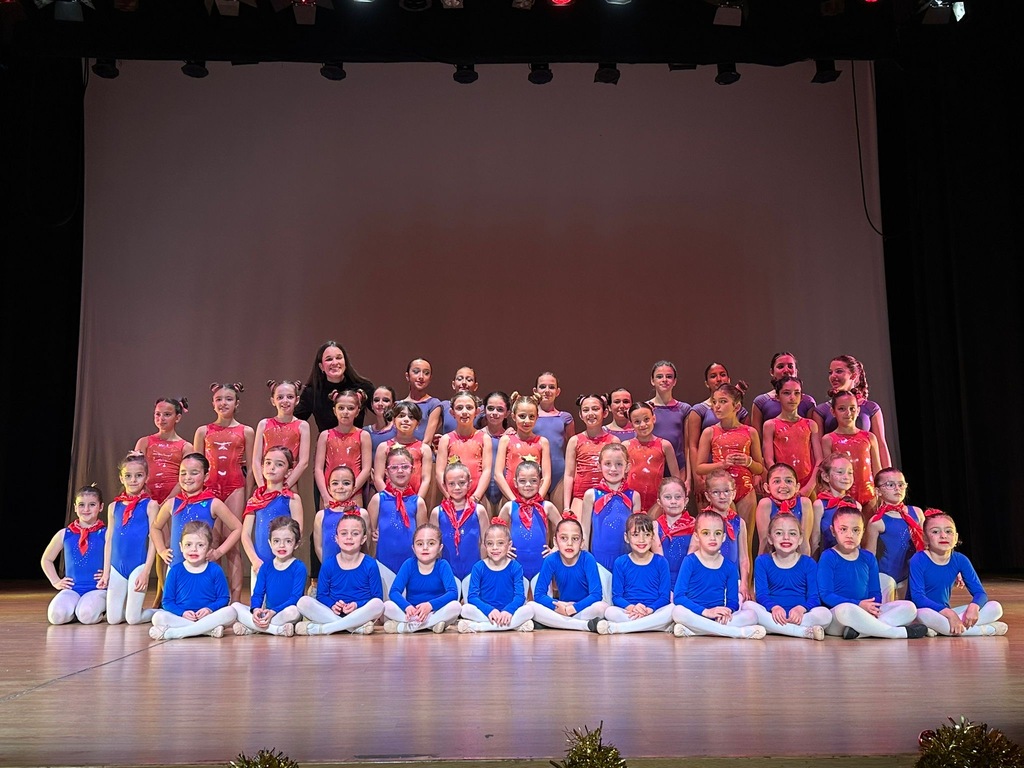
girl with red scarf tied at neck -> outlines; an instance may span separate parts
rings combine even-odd
[[[485,556],[483,545],[483,533],[489,526],[490,517],[485,507],[469,495],[473,481],[471,471],[453,455],[441,478],[445,498],[430,512],[429,522],[440,530],[442,546],[441,557],[449,563],[460,586],[460,597],[464,597],[468,584],[467,580],[475,564]]]
[[[743,543],[748,541],[746,523],[737,512],[733,503],[736,493],[736,482],[730,471],[723,469],[715,469],[706,476],[704,495],[708,505],[700,511],[714,511],[723,518],[725,535],[721,548],[721,554],[728,560],[736,564],[739,574],[739,599],[741,603],[754,597],[751,585],[751,562],[749,550]],[[699,545],[698,537],[692,537],[688,554],[698,551]]]
[[[276,444],[264,453],[260,474],[267,484],[257,488],[244,507],[241,542],[250,562],[250,594],[255,587],[257,575],[263,565],[272,561],[275,556],[270,544],[270,522],[280,516],[287,516],[296,521],[300,530],[300,541],[303,518],[303,510],[300,497],[286,486],[288,475],[295,466],[295,458],[290,448]]]
[[[119,476],[123,489],[108,507],[107,529],[103,576],[97,586],[107,590],[106,618],[109,624],[118,624],[124,621],[131,625],[149,622],[156,609],[143,610],[143,605],[155,559],[155,550],[149,532],[159,510],[159,504],[151,496],[147,489],[148,477],[148,463],[143,453],[131,450],[119,464]]]
[[[186,524],[194,520],[201,520],[213,529],[217,522],[221,523],[228,533],[218,546],[210,549],[206,553],[207,561],[216,561],[235,548],[241,536],[242,525],[226,504],[204,487],[210,471],[210,465],[204,454],[195,452],[183,457],[179,470],[180,493],[168,499],[162,504],[150,530],[156,554],[169,566],[185,562],[181,547],[182,532]],[[167,544],[163,531],[169,521],[171,532],[170,544]]]
[[[591,551],[600,566],[611,572],[617,557],[628,552],[629,548],[626,538],[626,522],[631,514],[642,512],[640,494],[626,487],[626,479],[629,463],[627,450],[622,443],[611,443],[602,448],[599,455],[601,482],[584,494],[580,520],[583,530],[585,546]],[[652,550],[657,554],[662,554],[660,541],[656,540]]]
[[[671,587],[675,584],[682,561],[688,553],[695,527],[695,521],[686,508],[688,501],[684,481],[677,477],[667,477],[662,480],[658,492],[658,500],[660,514],[654,521],[655,536],[660,543],[669,565]]]
[[[56,532],[44,551],[39,564],[50,583],[58,592],[47,608],[47,619],[52,624],[66,624],[77,618],[82,624],[96,624],[103,618],[106,605],[106,591],[98,586],[103,574],[106,527],[100,517],[103,507],[102,492],[94,485],[80,488],[74,498],[75,521]],[[63,578],[58,575],[55,561],[63,553],[65,574]]]
[[[883,602],[895,599],[904,599],[907,593],[910,573],[909,562],[914,553],[925,550],[925,539],[923,529],[925,514],[920,508],[907,505],[905,501],[908,485],[902,472],[897,469],[889,467],[878,472],[874,478],[880,504],[867,525],[863,548],[876,555],[881,573]]]
[[[372,497],[367,508],[371,541],[374,551],[374,557],[383,568],[387,569],[384,573],[385,581],[390,582],[408,557],[413,545],[413,535],[417,527],[427,522],[427,511],[425,503],[411,485],[414,462],[413,457],[408,449],[400,445],[394,445],[388,451],[385,461],[385,487]]]
[[[758,554],[769,553],[769,524],[774,517],[780,513],[785,512],[793,515],[800,524],[801,531],[800,554],[810,555],[810,540],[814,517],[812,505],[809,499],[800,495],[800,486],[796,471],[792,466],[780,462],[771,466],[767,472],[765,487],[768,495],[759,501],[755,513],[756,528],[759,541]]]
[[[362,518],[368,525],[368,511],[361,507],[356,499],[355,474],[351,466],[341,465],[332,469],[327,476],[328,499],[325,507],[315,514],[312,539],[315,553],[320,562],[325,562],[336,556],[339,550],[336,538],[331,532],[336,532],[338,523],[344,516],[354,516]],[[364,550],[368,554],[368,544]],[[329,532],[327,536],[323,536],[325,531]]]
[[[832,453],[825,456],[816,471],[817,481],[815,488],[815,499],[812,505],[814,513],[810,546],[810,551],[815,560],[820,559],[820,554],[834,546],[835,542],[831,527],[832,519],[838,509],[844,505],[850,505],[859,510],[862,506],[848,494],[854,483],[854,466],[850,457],[843,453]]]
[[[515,468],[513,478],[514,498],[502,506],[498,516],[508,524],[517,562],[521,565],[526,579],[530,582],[531,594],[544,559],[552,551],[549,531],[553,531],[562,518],[553,503],[544,499],[540,494],[542,475],[540,464],[531,457],[525,457]]]

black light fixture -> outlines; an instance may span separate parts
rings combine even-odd
[[[617,84],[620,77],[620,72],[615,63],[607,63],[603,62],[599,64],[594,76],[594,83]]]
[[[811,83],[828,83],[836,81],[842,72],[836,69],[834,60],[815,60],[816,72],[812,79]]]
[[[239,15],[240,5],[243,3],[252,7],[257,7],[257,0],[205,0],[206,9],[210,15],[215,7],[221,16],[232,17],[236,17]]]
[[[464,8],[464,0],[442,0],[442,7],[446,9],[460,9]]]
[[[743,6],[733,0],[718,0],[713,22],[717,26],[731,26],[738,27],[742,25],[743,15]]]
[[[109,58],[97,58],[91,66],[92,72],[99,77],[106,79],[113,79],[117,78],[119,74],[119,70],[115,59]]]
[[[737,82],[740,78],[740,74],[737,72],[735,63],[729,62],[724,62],[717,65],[718,72],[715,78],[715,82],[720,85],[729,85]]]
[[[279,12],[289,7],[292,8],[296,23],[302,25],[314,25],[316,20],[316,12],[318,6],[329,10],[333,10],[333,5],[332,0],[271,0],[271,4],[275,11]]]
[[[92,0],[35,0],[36,7],[42,8],[52,3],[54,7],[54,19],[60,21],[82,22],[84,18],[83,11],[83,6],[95,10]]]
[[[320,75],[329,80],[336,81],[340,81],[345,79],[347,75],[344,69],[343,62],[335,60],[323,63],[320,69]]]
[[[689,71],[697,69],[697,64],[675,63],[670,62],[667,64],[669,71]]]
[[[462,84],[470,84],[475,82],[479,76],[475,69],[474,65],[470,64],[457,64],[452,77],[455,82]]]
[[[512,8],[520,10],[531,10],[534,4],[534,0],[512,0]]]
[[[209,73],[205,60],[186,60],[181,69],[182,73],[190,77],[197,78],[205,78]]]
[[[415,12],[425,11],[430,8],[432,4],[432,0],[399,0],[399,7],[406,11]]]
[[[531,63],[528,78],[529,82],[536,84],[548,84],[553,78],[553,74],[548,63]]]

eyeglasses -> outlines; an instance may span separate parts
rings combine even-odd
[[[413,469],[413,465],[409,464],[392,464],[387,467],[387,469],[400,472],[405,471],[409,471]]]
[[[892,490],[904,490],[909,487],[908,483],[904,482],[890,481],[886,481],[888,482],[880,483],[880,487],[886,488]]]

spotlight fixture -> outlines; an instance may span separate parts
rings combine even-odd
[[[839,78],[841,71],[836,69],[834,60],[815,60],[816,72],[812,79],[811,83],[828,83],[833,82]]]
[[[966,3],[952,0],[929,0],[924,7],[923,24],[944,24],[953,21],[961,21],[966,13]]]
[[[470,64],[457,64],[452,77],[455,82],[462,84],[470,84],[476,81],[479,76],[475,69],[474,65]]]
[[[329,61],[322,64],[320,71],[321,76],[329,80],[336,81],[340,81],[345,79],[347,74],[344,69],[343,62],[339,61]]]
[[[236,17],[239,15],[240,5],[243,3],[252,7],[257,7],[256,0],[205,0],[206,9],[210,15],[215,7],[221,16],[230,17]]]
[[[92,72],[99,77],[106,79],[113,79],[117,78],[119,74],[119,70],[115,59],[109,58],[98,58],[91,66]]]
[[[594,83],[618,84],[620,73],[615,63],[599,63],[597,70],[595,72],[594,79]]]
[[[205,78],[209,73],[205,60],[187,60],[181,68],[182,73],[190,77],[197,78]]]
[[[731,26],[738,27],[742,25],[743,15],[743,9],[740,4],[731,0],[720,0],[717,5],[713,21],[713,24],[717,26]]]
[[[553,78],[553,74],[548,63],[531,63],[528,78],[529,82],[536,84],[545,84],[550,82]]]
[[[562,7],[570,5],[574,0],[549,0],[550,4],[557,7]]]
[[[54,19],[60,21],[82,22],[84,17],[83,12],[83,6],[95,10],[92,0],[35,0],[37,7],[42,8],[50,4],[54,4]]]
[[[332,0],[271,0],[271,4],[275,11],[279,12],[289,7],[292,8],[296,23],[302,25],[314,25],[316,20],[316,15],[317,7],[319,6],[329,10],[333,10],[333,5]]]
[[[463,0],[442,0],[442,7],[446,9],[460,9],[464,8],[464,4]]]
[[[694,70],[697,68],[697,64],[675,63],[670,62],[667,64],[669,71],[687,71]]]
[[[430,8],[432,4],[432,0],[399,0],[399,7],[406,11],[415,12],[425,11]]]
[[[531,10],[534,4],[534,0],[512,0],[512,8],[520,10]]]
[[[735,63],[727,62],[717,64],[718,73],[715,78],[715,82],[720,85],[729,85],[737,82],[740,78],[740,74],[737,72]]]
[[[606,0],[607,3],[613,5],[625,5],[630,4],[631,0]]]

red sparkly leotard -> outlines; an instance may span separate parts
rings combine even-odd
[[[147,441],[144,452],[149,468],[147,486],[153,499],[159,504],[163,503],[178,482],[179,469],[184,450],[185,440],[180,438],[176,440],[162,440],[158,434],[147,436]]]
[[[280,445],[288,448],[296,461],[298,461],[301,442],[300,422],[297,418],[289,422],[282,422],[272,417],[265,421],[263,437],[263,449],[264,455],[270,448]]]
[[[341,432],[335,427],[328,430],[325,448],[325,465],[323,469],[326,476],[338,466],[346,466],[350,468],[354,475],[358,476],[362,469],[361,439],[362,429],[352,429],[346,433]]]
[[[517,434],[511,434],[506,449],[504,474],[506,481],[510,486],[514,488],[514,478],[516,469],[526,456],[533,458],[539,468],[542,468],[542,454],[541,439],[539,435],[535,435],[527,441],[522,440]]]
[[[775,462],[789,464],[796,472],[799,484],[801,488],[809,481],[814,468],[814,464],[811,448],[811,429],[812,421],[807,418],[800,418],[794,422],[785,421],[776,417],[772,422],[775,430],[773,439],[774,457]]]
[[[853,465],[854,483],[849,492],[857,501],[863,505],[870,503],[875,497],[875,489],[873,484],[871,454],[870,432],[861,430],[856,433],[848,435],[835,432],[830,433],[832,444],[832,451],[847,454],[850,458]]]
[[[591,438],[584,432],[576,435],[577,440],[576,445],[575,470],[572,493],[572,498],[582,499],[587,490],[596,486],[602,479],[599,463],[599,455],[603,446],[614,442],[613,436],[607,432],[603,432],[598,438]]]
[[[662,438],[653,437],[649,442],[641,442],[637,437],[624,442],[629,458],[629,471],[626,484],[641,495],[641,506],[644,511],[650,510],[657,501],[658,490],[665,472],[665,458]]]
[[[210,464],[210,475],[205,487],[223,502],[235,490],[245,486],[245,478],[243,468],[245,464],[245,445],[244,426],[240,424],[230,427],[223,427],[211,422],[208,426],[204,442],[204,453]]]
[[[468,437],[461,436],[455,431],[447,433],[448,441],[448,462],[452,463],[456,459],[467,467],[470,473],[470,483],[469,494],[474,493],[481,476],[484,451],[490,451],[489,444],[485,445],[485,438],[490,441],[482,431],[477,431]]]
[[[398,443],[396,439],[391,439],[386,442],[385,456],[390,449],[397,444],[409,451],[413,458],[413,468],[409,485],[413,493],[418,493],[421,482],[422,468],[423,442],[419,439],[407,444]]]
[[[751,448],[750,428],[742,424],[732,429],[724,429],[719,423],[712,426],[711,451],[711,463],[724,463],[726,455],[739,452],[750,456]],[[726,465],[727,470],[734,479],[736,486],[735,501],[743,498],[753,489],[752,474],[748,468],[734,465]]]

